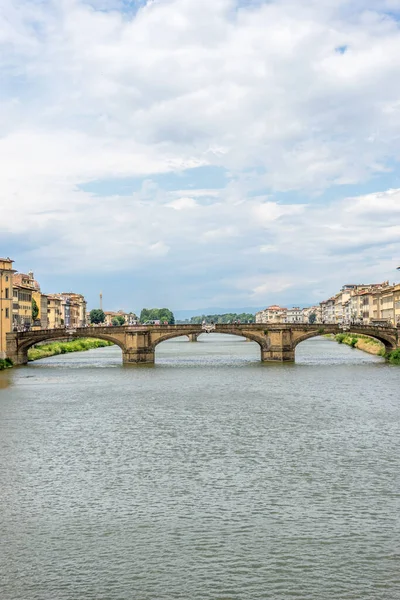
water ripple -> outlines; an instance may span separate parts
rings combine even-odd
[[[258,346],[238,340],[210,337],[199,343],[167,342],[157,349],[158,364],[152,369],[123,369],[118,347],[52,358],[6,373],[0,386],[0,533],[2,545],[0,600],[356,600],[398,600],[400,596],[400,404],[399,399],[400,369],[393,369],[379,359],[322,339],[306,342],[297,349],[297,365],[260,365]]]

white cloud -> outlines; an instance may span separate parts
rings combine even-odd
[[[193,198],[187,197],[181,197],[167,204],[167,206],[172,208],[176,210],[183,210],[196,208],[198,206],[196,202]]]
[[[212,240],[220,240],[224,238],[234,237],[238,235],[238,231],[236,227],[230,226],[224,226],[215,229],[211,229],[203,233],[203,239],[207,241]]]
[[[4,0],[0,20],[0,69],[4,85],[0,108],[0,235],[10,243],[23,239],[27,257],[65,273],[72,269],[95,273],[169,261],[178,277],[194,270],[221,292],[206,291],[209,296],[227,298],[243,294],[243,299],[262,298],[273,285],[283,292],[303,284],[319,291],[329,281],[366,274],[376,278],[399,257],[399,189],[348,198],[322,205],[316,198],[321,191],[345,184],[365,184],[372,175],[388,174],[397,167],[400,123],[400,24],[384,12],[400,8],[398,0],[382,0],[379,5],[367,0],[259,0],[239,9],[236,0],[168,0],[149,2],[130,18],[117,0],[47,0],[40,2]],[[221,167],[227,175],[227,185],[221,189],[212,181],[196,182],[193,188],[171,191],[166,176],[202,165]],[[145,178],[142,188],[127,197],[112,193],[97,197],[78,188],[87,181]],[[279,202],[277,192],[299,191],[303,200]],[[162,173],[164,183],[154,183]]]
[[[79,175],[102,178],[105,169],[113,174],[162,171],[195,162],[211,162],[235,169],[256,165],[266,170],[265,183],[277,189],[324,187],[336,181],[361,181],[388,157],[388,150],[396,154],[400,112],[398,108],[400,65],[392,58],[400,54],[400,37],[397,23],[373,10],[355,12],[356,2],[268,2],[234,13],[234,0],[216,0],[200,3],[193,0],[170,0],[146,5],[131,21],[118,12],[95,11],[82,1],[49,2],[31,7],[28,2],[16,11],[16,0],[7,0],[2,27],[5,50],[3,64],[10,81],[9,99],[20,101],[18,114],[22,117],[22,124],[15,120],[11,138],[5,141],[12,154],[19,139],[40,150],[31,168],[44,169],[43,164],[51,154],[50,168],[57,169],[57,159]],[[336,47],[349,46],[344,55],[335,52]],[[12,85],[16,74],[21,79],[16,90]],[[49,131],[59,142],[49,140]],[[352,19],[346,10],[353,6]],[[85,156],[80,166],[76,157]]]
[[[155,243],[150,245],[148,249],[152,254],[154,256],[164,256],[168,253],[170,249],[168,245],[166,245],[163,241],[159,241]]]
[[[266,202],[255,205],[253,209],[256,219],[261,223],[268,224],[278,219],[283,216],[294,215],[298,215],[304,211],[305,206],[301,205],[288,205],[278,204],[275,202]]]

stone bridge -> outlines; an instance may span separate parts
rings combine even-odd
[[[7,334],[7,356],[17,365],[27,364],[28,360],[27,353],[29,348],[41,342],[65,338],[72,339],[92,337],[107,340],[119,346],[123,354],[123,362],[127,364],[153,364],[155,360],[155,349],[158,344],[166,340],[182,336],[187,336],[194,341],[200,334],[205,333],[201,325],[139,325],[137,326],[107,327],[89,327],[72,330],[58,329],[11,333]],[[316,336],[341,333],[343,329],[339,325],[307,324],[217,324],[213,332],[241,336],[259,343],[262,362],[293,362],[295,358],[295,348],[300,342]],[[366,335],[374,338],[383,343],[388,352],[398,347],[398,328],[371,326],[351,326],[347,332]]]

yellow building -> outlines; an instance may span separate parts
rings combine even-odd
[[[62,320],[62,301],[60,295],[47,295],[47,311],[48,325],[47,325],[49,329],[59,328],[63,325]]]
[[[105,311],[105,319],[104,324],[108,326],[109,326],[113,325],[112,321],[117,317],[123,317],[125,320],[124,325],[127,321],[126,317],[125,312],[121,310],[117,312],[113,311]]]
[[[34,322],[32,311],[32,299],[35,298],[39,311],[42,306],[40,287],[38,283],[34,278],[33,272],[31,270],[28,274],[20,273],[15,273],[13,280],[13,329],[22,330],[33,327],[40,328],[40,323],[37,316]]]
[[[118,313],[114,311],[104,311],[105,317],[104,325],[109,326],[113,325],[112,324],[112,320],[116,317],[117,317]]]
[[[16,271],[12,268],[14,261],[9,258],[0,258],[0,358],[6,358],[6,334],[12,331],[12,326],[13,287],[13,275]]]
[[[14,284],[13,287],[13,329],[20,331],[28,329],[32,326],[32,289],[29,287],[24,285]]]
[[[37,306],[39,311],[35,321],[34,322],[34,328],[43,329],[48,329],[48,300],[47,295],[41,293],[40,290],[32,291],[32,299],[35,300]]]
[[[113,325],[112,320],[117,317],[123,317],[124,321],[123,325],[134,325],[138,323],[138,318],[136,314],[132,312],[128,313],[122,310],[116,311],[118,312],[112,311],[105,311],[105,319],[104,324],[108,326]]]

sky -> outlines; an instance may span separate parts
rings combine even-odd
[[[10,256],[21,273],[32,269],[44,292],[76,291],[87,296],[89,308],[97,307],[99,291],[103,292],[104,308],[140,311],[143,306],[193,310],[214,307],[262,307],[276,302],[286,306],[315,304],[337,292],[343,284],[399,280],[400,247],[400,0],[2,0],[0,13],[0,256]]]

